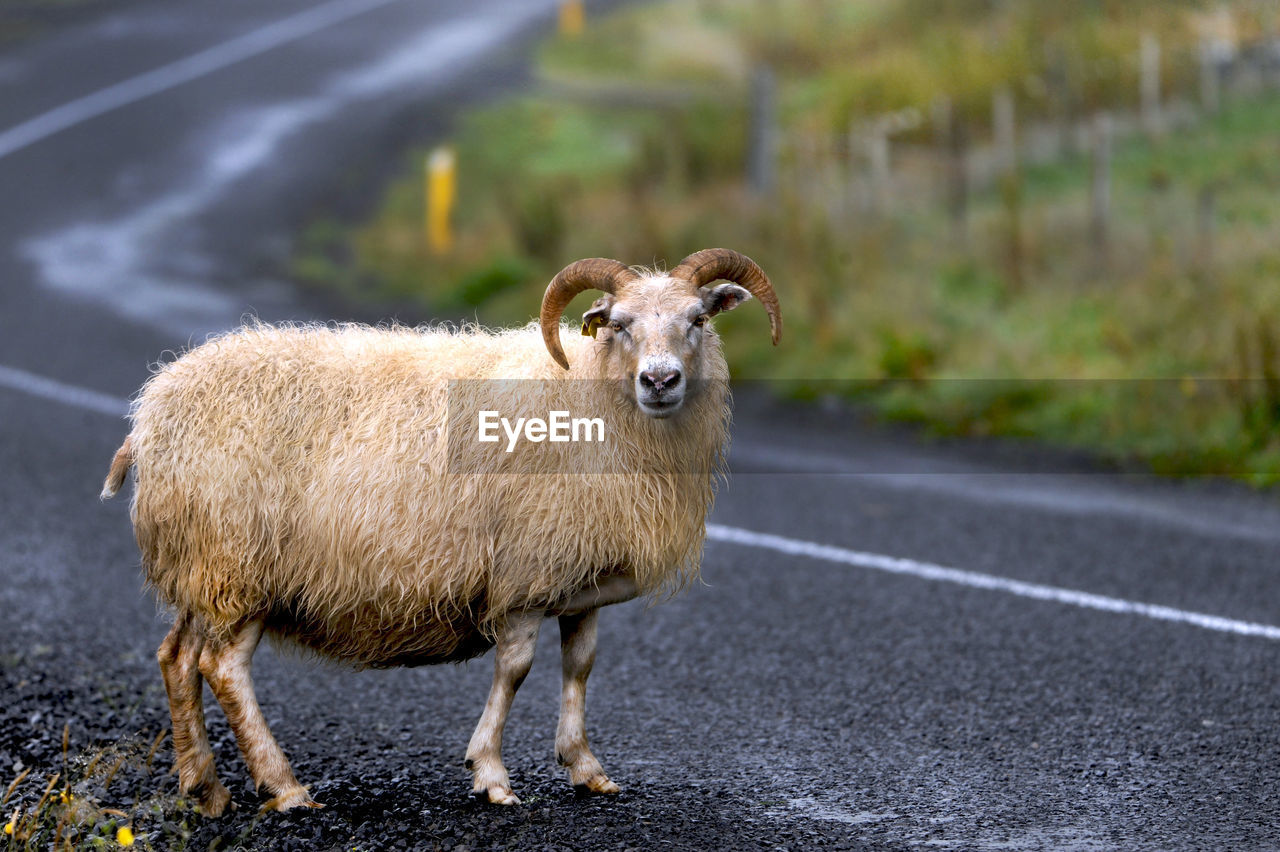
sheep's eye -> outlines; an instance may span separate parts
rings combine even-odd
[[[609,329],[615,332],[620,332],[625,330],[624,325],[620,322],[616,320],[612,320],[606,325]]]
[[[694,319],[693,326],[699,328],[703,327],[709,319],[708,315],[703,314]]]

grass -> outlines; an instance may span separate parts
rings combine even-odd
[[[233,845],[248,840],[259,824],[257,818],[237,820],[233,826],[210,825],[187,800],[177,795],[177,780],[168,776],[172,761],[171,739],[155,700],[164,694],[146,660],[122,656],[123,667],[103,658],[91,664],[76,656],[62,657],[57,647],[36,644],[28,652],[5,655],[0,660],[0,691],[7,697],[0,709],[0,754],[5,757],[0,786],[0,852],[133,848],[145,850],[211,849],[210,842]],[[142,675],[137,663],[147,670],[143,688],[131,687]],[[215,725],[214,742],[221,745],[222,730]]]
[[[910,192],[888,211],[832,210],[822,186],[832,180],[796,140],[834,139],[883,111],[909,107],[924,115],[944,95],[973,145],[986,142],[992,93],[1011,90],[1022,122],[1072,122],[1101,107],[1125,111],[1136,102],[1138,41],[1144,31],[1161,36],[1165,91],[1195,96],[1195,27],[1209,5],[1194,2],[993,3],[988,0],[879,0],[863,3],[702,1],[638,6],[594,22],[583,39],[550,39],[538,53],[544,91],[481,108],[463,119],[453,139],[460,160],[457,246],[447,257],[431,257],[423,243],[420,177],[393,183],[377,216],[355,228],[319,222],[307,234],[297,261],[298,276],[359,298],[417,299],[438,315],[473,315],[494,325],[525,321],[534,313],[543,282],[574,257],[606,255],[634,262],[673,261],[698,248],[722,244],[748,252],[776,279],[788,332],[780,348],[769,348],[763,312],[744,310],[717,320],[738,377],[784,380],[789,393],[855,393],[886,413],[944,433],[1028,436],[1148,464],[1168,474],[1226,473],[1268,483],[1280,476],[1280,363],[1271,322],[1280,303],[1280,135],[1280,99],[1268,94],[1229,102],[1219,114],[1165,136],[1120,138],[1113,149],[1111,225],[1105,255],[1094,249],[1089,222],[1090,163],[1080,155],[1025,169],[970,197],[965,240],[957,240],[946,203],[933,190]],[[762,199],[745,185],[750,69],[763,58],[777,73],[783,147],[777,194]],[[928,123],[900,135],[903,186],[936,186]],[[1244,38],[1273,25],[1258,4],[1236,4],[1234,24]]]
[[[163,831],[141,831],[139,826],[154,822],[157,826],[183,809],[181,803],[154,798],[143,801],[136,798],[128,811],[105,805],[103,801],[113,799],[112,786],[126,775],[152,772],[155,753],[168,732],[163,732],[148,746],[142,742],[130,741],[80,754],[70,754],[70,725],[62,733],[62,770],[47,777],[32,776],[30,768],[17,773],[0,798],[0,811],[6,819],[1,847],[10,850],[67,850],[119,848],[137,845],[141,850],[179,848],[174,842],[182,833],[171,821]]]
[[[178,852],[187,848],[203,817],[191,803],[170,793],[153,792],[164,785],[158,778],[157,756],[168,737],[167,729],[149,741],[132,736],[112,745],[93,747],[74,754],[70,748],[70,726],[63,729],[62,771],[45,776],[32,775],[30,768],[17,773],[0,798],[0,815],[6,821],[0,839],[0,850],[70,852],[132,848],[156,852]],[[259,822],[255,817],[231,842],[237,848],[250,839]],[[221,844],[217,838],[211,848]]]

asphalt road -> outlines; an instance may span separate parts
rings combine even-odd
[[[376,176],[400,143],[445,126],[457,103],[520,83],[527,37],[548,23],[551,2],[141,2],[0,54],[0,662],[0,784],[32,767],[16,800],[29,803],[50,773],[63,771],[61,730],[70,725],[72,762],[106,747],[130,756],[104,794],[101,771],[82,788],[106,805],[142,814],[136,826],[157,848],[190,831],[190,848],[237,844],[257,848],[731,848],[1272,849],[1280,847],[1280,682],[1280,593],[1274,580],[1280,510],[1273,498],[1209,480],[1175,483],[1110,472],[1078,458],[1007,443],[924,442],[907,433],[869,426],[850,409],[777,404],[748,388],[739,394],[732,476],[716,507],[702,584],[658,607],[631,603],[605,611],[588,707],[593,747],[624,793],[608,800],[575,797],[552,760],[558,681],[555,630],[547,630],[507,730],[505,757],[524,805],[509,810],[473,804],[461,758],[489,687],[489,658],[459,667],[356,673],[259,652],[254,675],[274,732],[325,810],[254,816],[257,800],[221,715],[209,702],[212,734],[222,776],[241,809],[217,822],[174,810],[167,744],[148,766],[145,753],[169,720],[153,655],[167,624],[141,589],[125,500],[96,501],[106,464],[126,429],[117,412],[161,353],[236,323],[247,310],[268,318],[338,317],[346,310],[295,291],[283,276],[293,232],[309,212]]]

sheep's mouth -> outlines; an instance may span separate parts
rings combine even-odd
[[[674,414],[682,407],[684,400],[683,396],[676,398],[665,399],[659,398],[637,400],[640,410],[645,414],[656,419],[666,418]]]

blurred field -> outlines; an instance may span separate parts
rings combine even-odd
[[[493,324],[525,321],[535,313],[543,283],[569,260],[601,254],[636,263],[672,263],[697,248],[723,244],[749,253],[775,278],[788,323],[782,347],[769,348],[763,312],[743,310],[717,321],[740,377],[783,379],[788,393],[856,393],[895,416],[961,434],[1024,435],[1144,462],[1170,473],[1228,473],[1270,483],[1280,469],[1280,355],[1272,322],[1280,298],[1280,52],[1280,10],[1271,2],[1210,3],[1168,0],[1062,3],[1039,0],[702,1],[644,4],[589,23],[582,36],[552,38],[540,51],[534,92],[469,113],[452,139],[459,161],[456,246],[443,256],[428,251],[423,226],[422,152],[414,153],[373,219],[355,228],[320,220],[309,228],[295,264],[298,276],[357,298],[419,300],[440,316],[474,315]]]

